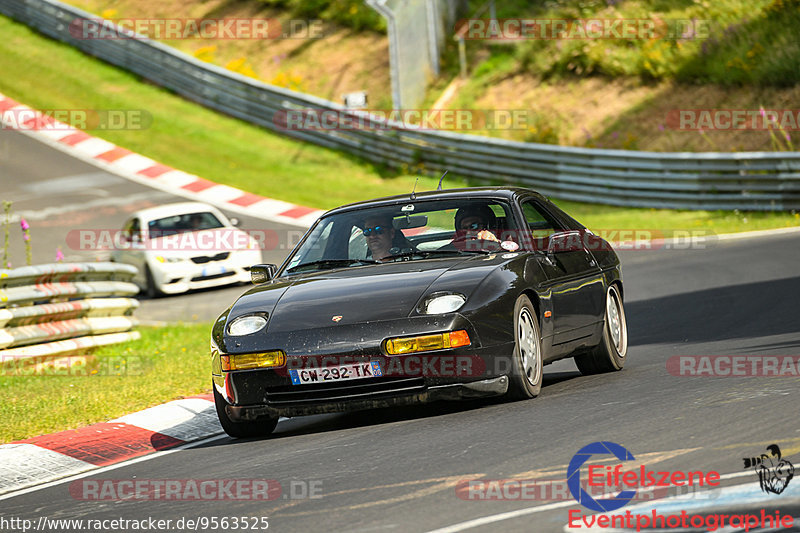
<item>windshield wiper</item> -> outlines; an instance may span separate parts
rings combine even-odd
[[[330,268],[347,267],[353,265],[374,264],[378,264],[378,261],[367,259],[325,259],[306,263],[303,263],[294,267],[287,269],[286,272],[289,273],[307,269],[314,267]]]
[[[448,255],[454,255],[452,254],[460,255],[464,253],[463,251],[455,249],[451,250],[420,250],[400,253],[388,256],[383,258],[384,261],[390,261],[392,260],[409,258],[419,256],[426,258],[433,256]]]

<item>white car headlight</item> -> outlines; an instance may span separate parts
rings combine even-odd
[[[430,298],[424,302],[421,308],[421,312],[424,314],[442,314],[456,311],[464,305],[466,298],[460,294],[445,294],[443,295],[435,296]]]
[[[234,319],[228,326],[228,333],[232,336],[239,336],[251,334],[256,332],[263,328],[267,324],[267,320],[261,316],[254,316],[244,316]]]
[[[180,257],[174,257],[156,256],[155,258],[158,262],[163,263],[173,263],[180,262],[184,260],[184,258]]]

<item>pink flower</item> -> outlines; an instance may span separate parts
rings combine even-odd
[[[60,248],[58,248],[56,254],[55,260],[56,262],[60,262],[64,260],[64,256]]]
[[[25,231],[29,230],[30,226],[29,225],[24,218],[21,218],[20,221],[20,225],[22,230]]]
[[[791,141],[791,138],[789,133],[787,131],[785,134],[785,137],[787,141]]]
[[[30,240],[30,235],[27,233],[26,232],[23,236],[23,240],[27,242],[28,241]]]

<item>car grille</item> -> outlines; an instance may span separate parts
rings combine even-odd
[[[190,281],[194,282],[201,281],[211,280],[216,279],[232,276],[236,274],[233,270],[228,272],[226,272],[210,275],[192,277]]]
[[[228,258],[231,252],[223,252],[213,256],[202,256],[192,257],[191,260],[196,264],[202,264],[214,261],[220,261],[224,260]]]
[[[333,400],[354,399],[360,396],[371,395],[383,393],[412,392],[421,392],[425,390],[425,383],[423,378],[388,378],[390,379],[354,381],[322,384],[316,384],[296,386],[292,385],[271,389],[267,394],[267,404],[274,406]]]

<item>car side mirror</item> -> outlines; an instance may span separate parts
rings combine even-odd
[[[266,282],[273,278],[277,272],[277,265],[273,264],[257,264],[250,267],[251,281],[254,284],[258,284]]]
[[[551,235],[548,242],[547,255],[551,257],[558,253],[570,251],[574,251],[583,249],[580,231],[571,230],[567,231],[557,232]]]
[[[236,227],[240,226],[241,222],[238,218],[234,217],[230,217],[229,220],[232,226]]]

